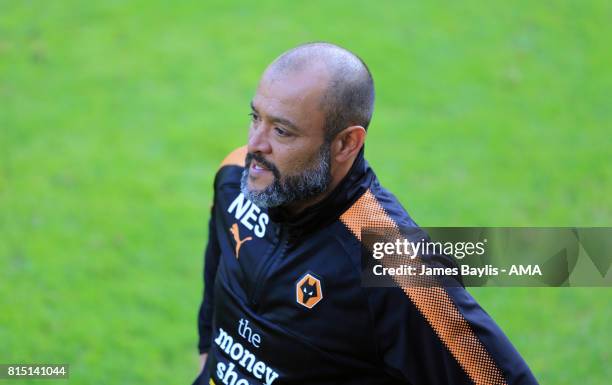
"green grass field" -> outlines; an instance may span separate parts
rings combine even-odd
[[[612,6],[609,1],[507,2],[339,2],[311,1],[301,6],[265,1],[232,5],[227,2],[88,1],[0,1],[0,363],[31,362],[65,362],[71,364],[70,384],[187,384],[196,376],[196,312],[200,300],[202,259],[214,173],[226,153],[245,142],[250,99],[263,68],[281,52],[304,41],[329,40],[358,52],[370,66],[377,86],[377,105],[365,152],[384,185],[394,192],[420,225],[611,226],[612,210],[611,123],[612,65],[610,45]],[[608,288],[483,288],[471,290],[514,342],[542,384],[604,384],[612,377],[611,354],[612,290]]]

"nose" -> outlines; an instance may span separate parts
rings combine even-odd
[[[272,148],[271,147],[268,137],[269,130],[263,122],[260,122],[257,127],[252,124],[249,130],[248,148],[248,152],[252,153],[257,152],[267,154],[271,153]]]

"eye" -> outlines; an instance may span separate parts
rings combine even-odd
[[[255,122],[259,120],[259,116],[255,113],[254,112],[250,112],[248,115],[250,116],[252,121]]]
[[[286,137],[290,136],[290,133],[286,130],[282,128],[278,127],[274,127],[274,129],[277,134],[278,135],[282,137]]]

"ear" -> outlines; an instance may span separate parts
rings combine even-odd
[[[366,130],[361,126],[351,126],[346,128],[342,131],[333,139],[332,144],[333,153],[332,155],[337,162],[342,163],[354,158],[361,149],[364,143],[366,135]]]

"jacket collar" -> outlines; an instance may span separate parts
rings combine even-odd
[[[290,215],[287,210],[282,207],[270,208],[268,213],[272,221],[280,225],[288,228],[291,238],[302,236],[324,226],[334,222],[368,189],[374,177],[374,174],[364,157],[364,149],[362,148],[349,171],[347,174],[331,193],[321,201],[307,208],[297,215]]]

